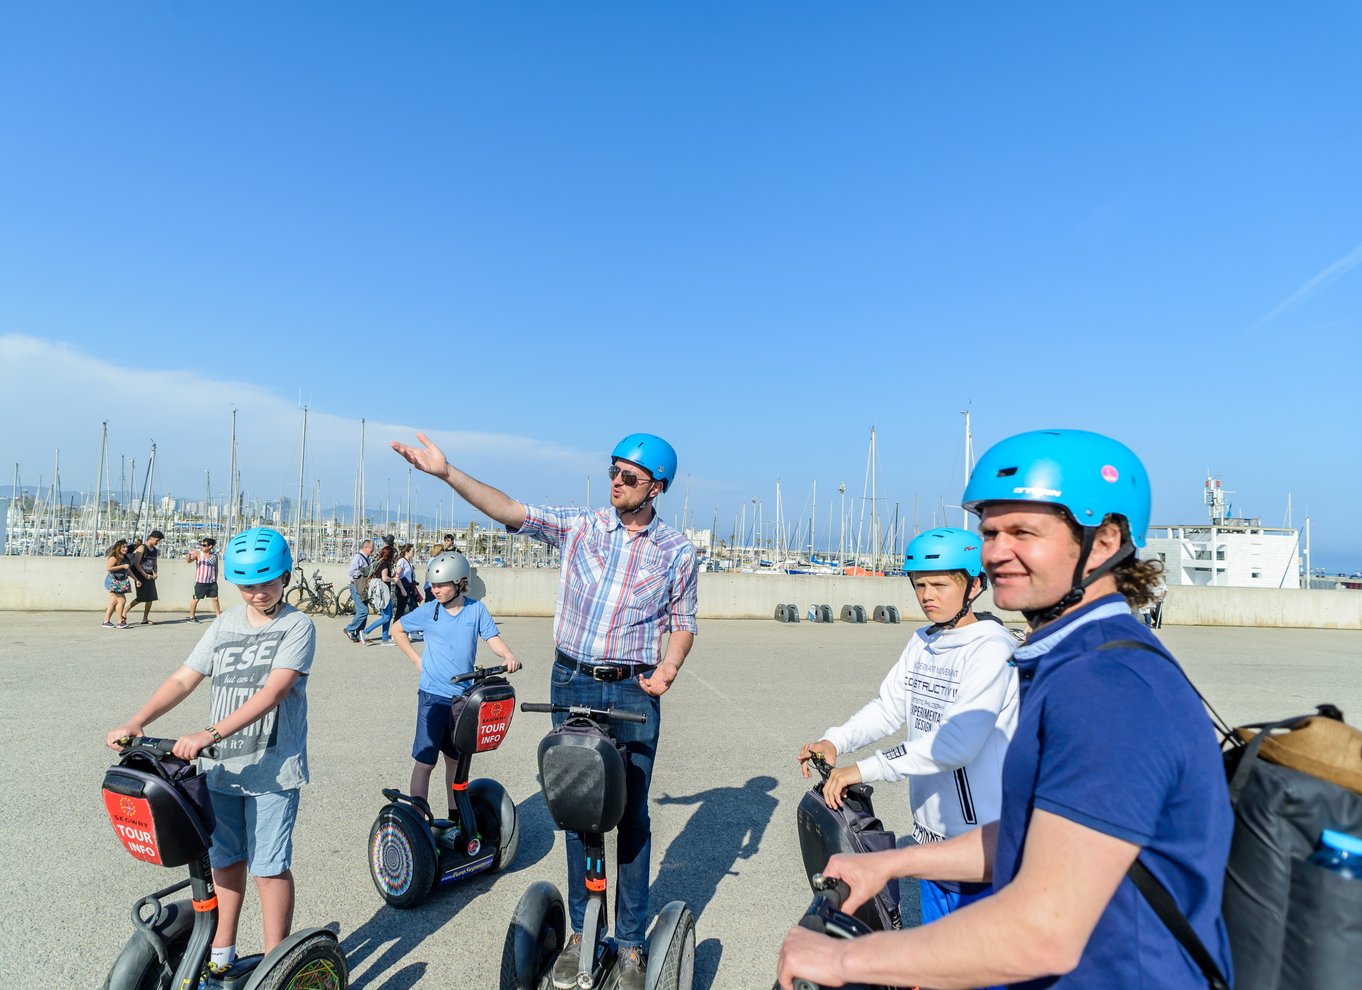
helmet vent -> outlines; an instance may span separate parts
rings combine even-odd
[[[996,477],[1001,478],[1014,476],[1017,472],[1019,468],[1015,467],[1008,467],[999,469],[997,473]]]

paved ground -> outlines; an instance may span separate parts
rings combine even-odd
[[[663,741],[654,784],[654,906],[681,897],[698,916],[697,987],[742,990],[769,988],[779,940],[810,899],[799,862],[793,810],[805,786],[793,762],[797,746],[868,699],[900,648],[908,627],[708,622],[677,686],[665,699]],[[7,743],[0,750],[0,844],[6,852],[0,879],[0,987],[97,986],[129,933],[127,914],[134,899],[179,877],[132,860],[113,839],[99,797],[100,779],[112,756],[101,744],[106,731],[126,718],[189,650],[201,630],[176,613],[161,613],[162,624],[119,632],[99,629],[97,615],[0,613],[0,728]],[[384,786],[406,783],[416,675],[395,648],[352,646],[341,637],[339,620],[323,619],[310,688],[312,785],[305,789],[296,838],[299,925],[336,926],[352,968],[352,987],[376,989],[495,986],[506,925],[520,893],[536,878],[563,884],[561,838],[553,833],[535,783],[535,750],[547,717],[518,714],[506,745],[474,764],[474,775],[499,778],[520,806],[524,839],[512,870],[447,890],[416,910],[401,913],[383,905],[368,880],[364,844]],[[1362,632],[1167,628],[1162,633],[1206,695],[1232,723],[1299,713],[1324,700],[1336,702],[1357,722],[1362,714]],[[551,639],[548,619],[509,619],[502,632],[528,666],[514,681],[520,700],[546,700]],[[167,736],[202,727],[207,709],[206,688],[155,727]],[[904,832],[904,784],[881,787],[877,805],[891,827]],[[251,894],[240,942],[259,945],[258,913]]]

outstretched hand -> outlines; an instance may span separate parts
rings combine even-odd
[[[425,473],[443,478],[449,465],[443,451],[423,433],[418,432],[416,436],[423,448],[412,447],[397,441],[391,441],[391,447],[408,462]]]

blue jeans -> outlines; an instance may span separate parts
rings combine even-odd
[[[597,681],[589,675],[555,663],[552,669],[551,701],[558,705],[584,705],[604,709],[612,707],[648,716],[645,724],[609,722],[607,728],[627,749],[625,809],[617,830],[617,877],[614,926],[616,939],[622,948],[644,945],[649,913],[648,903],[651,836],[648,796],[660,731],[660,700],[645,693],[634,677],[614,682]],[[581,932],[586,908],[584,844],[578,832],[567,833],[568,897],[571,931]],[[562,724],[568,716],[555,713],[554,726]]]
[[[387,603],[382,610],[378,619],[360,632],[361,637],[366,636],[371,631],[376,628],[382,627],[382,638],[385,642],[389,640],[389,628],[393,617],[394,607],[394,599],[390,596]]]
[[[365,595],[361,593],[356,583],[352,581],[350,587],[355,608],[355,616],[345,628],[345,632],[349,634],[358,634],[368,618],[369,611]]]

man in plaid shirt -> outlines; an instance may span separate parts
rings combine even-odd
[[[659,736],[661,696],[670,688],[692,646],[696,630],[698,560],[692,545],[679,533],[666,526],[651,504],[676,477],[676,455],[669,443],[649,434],[632,434],[616,445],[611,457],[611,509],[528,506],[456,469],[424,434],[416,434],[423,450],[395,442],[391,446],[414,466],[444,481],[475,508],[514,531],[562,549],[561,580],[554,622],[555,662],[552,674],[553,703],[619,709],[645,714],[645,724],[612,723],[612,731],[628,752],[626,807],[617,832],[618,877],[615,918],[621,990],[643,990],[645,967],[643,952],[648,916],[648,888],[651,841],[648,794]],[[579,835],[567,834],[569,910],[573,933],[553,970],[554,987],[575,988],[585,907],[585,855]]]

